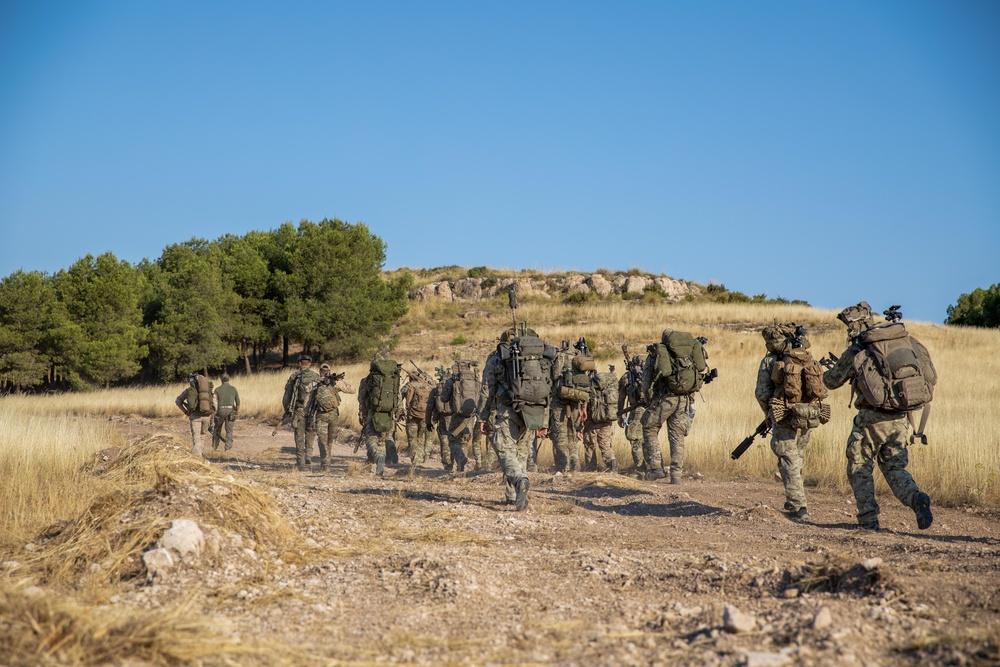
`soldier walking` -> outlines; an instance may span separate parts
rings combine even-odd
[[[924,530],[932,525],[931,498],[921,491],[906,468],[908,464],[908,445],[921,438],[937,378],[936,371],[926,348],[906,331],[896,306],[884,312],[888,322],[874,325],[870,307],[865,301],[841,311],[838,317],[848,328],[849,346],[822,377],[828,389],[835,389],[850,381],[857,413],[847,444],[847,475],[856,499],[858,527],[878,531],[880,509],[875,497],[873,467],[876,462],[892,492],[901,503],[914,511],[918,528]],[[909,416],[919,408],[923,408],[921,432],[916,435]]]
[[[224,451],[229,451],[233,448],[234,428],[235,422],[237,418],[240,405],[240,399],[238,390],[230,384],[230,376],[224,373],[220,376],[221,384],[215,391],[217,410],[215,414],[212,445],[214,450],[218,450],[222,435],[223,428],[225,429],[224,446]]]
[[[308,397],[308,387],[321,378],[311,367],[312,357],[307,354],[299,354],[298,359],[299,368],[291,374],[286,382],[282,402],[283,408],[286,415],[291,415],[291,421],[294,431],[294,439],[296,451],[296,466],[299,471],[307,471],[311,466],[311,459],[316,433],[314,424],[308,422],[305,417],[305,404]]]
[[[336,428],[339,418],[339,408],[341,404],[341,393],[355,394],[353,386],[345,380],[343,374],[331,374],[331,366],[324,362],[320,367],[320,379],[308,387],[309,395],[306,406],[307,421],[311,421],[317,436],[320,460],[320,472],[328,471],[331,462],[333,441],[335,441]]]
[[[635,355],[630,358],[626,352],[627,367],[619,380],[618,389],[618,425],[624,429],[626,438],[629,443],[634,464],[637,471],[644,473],[648,470],[643,453],[643,433],[641,420],[645,410],[644,402],[641,393],[642,371],[647,355]]]
[[[204,437],[209,428],[215,408],[211,382],[204,376],[197,373],[191,373],[188,377],[189,386],[175,399],[175,404],[189,419],[193,450],[200,456],[204,456]]]

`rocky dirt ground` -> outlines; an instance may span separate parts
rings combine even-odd
[[[216,557],[176,568],[151,582],[130,586],[112,601],[150,609],[201,590],[198,604],[224,631],[298,647],[302,656],[357,663],[647,665],[652,664],[761,665],[1000,664],[1000,515],[996,510],[934,507],[934,525],[918,532],[912,511],[883,494],[882,533],[854,530],[852,497],[809,488],[811,523],[792,523],[781,514],[782,490],[778,481],[690,479],[678,486],[641,481],[624,475],[531,473],[530,507],[520,514],[504,504],[500,472],[445,473],[436,462],[411,472],[408,467],[391,468],[384,479],[372,478],[362,452],[352,453],[356,434],[342,429],[331,472],[295,472],[292,433],[285,429],[272,438],[270,425],[240,420],[234,456],[209,455],[221,471],[268,491],[302,539],[297,558],[284,557],[238,534],[212,533]],[[130,436],[166,431],[186,440],[186,422],[178,419],[119,425]]]

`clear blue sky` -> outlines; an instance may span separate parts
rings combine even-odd
[[[804,299],[820,307],[839,308],[865,298],[878,310],[899,302],[907,318],[941,322],[959,294],[1000,281],[1000,2],[968,0],[513,2],[201,2],[0,0],[0,276],[19,269],[55,272],[84,255],[110,251],[131,262],[158,257],[167,244],[327,217],[365,223],[388,244],[387,268],[457,265],[552,269],[641,269],[745,292]]]

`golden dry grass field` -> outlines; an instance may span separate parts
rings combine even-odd
[[[747,664],[744,649],[775,650],[801,664],[882,664],[912,657],[910,664],[997,657],[995,513],[1000,502],[1000,431],[996,413],[1000,391],[1000,332],[907,322],[932,355],[940,377],[927,433],[931,444],[912,446],[910,472],[946,513],[923,542],[905,531],[865,537],[849,529],[853,506],[845,476],[844,448],[853,415],[847,386],[832,393],[833,421],[815,432],[803,467],[809,496],[818,498],[817,526],[792,525],[769,508],[781,504],[774,459],[764,439],[734,463],[728,454],[763,418],[752,392],[764,348],[759,329],[773,320],[801,322],[809,329],[815,357],[845,348],[844,330],[832,312],[797,306],[645,303],[613,301],[576,304],[527,300],[515,313],[551,343],[586,336],[600,367],[622,366],[620,344],[639,352],[668,326],[708,337],[710,363],[721,375],[697,397],[696,416],[687,444],[686,471],[703,480],[677,491],[622,476],[579,475],[574,481],[533,475],[534,500],[524,518],[506,518],[495,473],[454,479],[432,471],[374,481],[350,455],[351,431],[341,432],[338,465],[330,477],[291,475],[288,431],[271,438],[288,369],[232,378],[244,402],[238,434],[255,447],[237,462],[199,461],[186,454],[185,421],[173,404],[182,384],[43,396],[0,397],[0,644],[0,663],[21,665],[330,664],[424,663]],[[504,298],[478,302],[417,301],[396,327],[395,357],[429,371],[457,357],[483,360],[512,319]],[[145,584],[138,557],[168,520],[193,515],[251,554],[228,563],[221,553],[168,584]],[[836,582],[872,554],[880,554],[898,575],[866,580],[863,592],[787,601],[788,576]],[[742,641],[714,631],[724,603],[735,600],[759,613],[763,629]],[[846,634],[803,629],[818,609],[824,603],[843,618],[877,618],[865,636],[867,620]],[[912,512],[897,505],[876,471],[877,492],[895,526],[912,523]],[[129,455],[95,475],[95,453],[121,446]],[[356,398],[345,395],[342,426],[357,431]],[[339,367],[355,387],[368,368],[366,363]],[[624,435],[615,428],[618,460],[631,461]],[[976,619],[959,633],[955,620],[967,612]],[[386,618],[389,630],[356,619]],[[545,444],[539,463],[551,463],[551,448]],[[318,623],[329,641],[313,638]]]

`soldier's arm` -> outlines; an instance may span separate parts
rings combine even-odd
[[[240,398],[238,390],[237,391],[234,387],[233,392],[234,390],[234,397],[235,411],[238,412],[240,407]]]
[[[771,373],[776,358],[772,355],[768,355],[763,358],[759,367],[755,392],[755,396],[762,410],[767,413],[770,406],[770,402],[774,395],[775,386],[771,378]]]
[[[186,389],[175,399],[175,403],[180,410],[186,415],[190,414],[185,405],[187,391]]]
[[[344,380],[340,380],[333,386],[337,391],[343,393],[352,394],[356,393],[356,389],[349,383]]]
[[[287,379],[282,400],[283,409],[286,413],[290,408],[298,373],[294,373]]]
[[[853,360],[858,351],[853,345],[840,355],[839,360],[828,370],[823,375],[823,384],[829,389],[835,389],[840,387],[853,376]]]
[[[481,381],[481,387],[479,399],[477,405],[477,414],[481,422],[487,421],[495,397],[496,365],[497,356],[491,355],[484,365]]]

